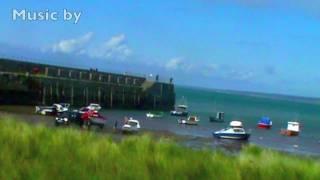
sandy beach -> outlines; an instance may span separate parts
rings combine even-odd
[[[195,149],[200,149],[204,148],[211,149],[221,148],[222,149],[232,153],[241,150],[242,145],[248,144],[245,142],[241,142],[237,143],[225,141],[226,142],[219,142],[219,140],[214,141],[213,138],[188,135],[184,135],[176,134],[172,132],[165,130],[157,130],[153,128],[147,127],[142,127],[140,132],[133,136],[140,136],[144,134],[148,134],[157,139],[162,138],[168,138],[184,146]],[[80,130],[78,131],[87,131],[76,125],[72,124],[68,127],[56,127],[54,121],[54,116],[47,116],[39,115],[34,113],[35,109],[31,106],[0,106],[0,116],[9,116],[13,117],[18,120],[28,123],[36,125],[43,125],[49,128],[75,128]],[[133,135],[128,135],[122,134],[119,129],[114,129],[114,119],[107,119],[105,126],[102,130],[94,127],[90,130],[102,135],[106,135],[111,137],[115,140],[118,141],[124,138]],[[121,126],[121,120],[119,120],[118,128],[122,127]],[[152,121],[157,121],[157,119],[153,119]]]
[[[226,123],[213,123],[208,125],[203,122],[197,126],[189,126],[177,124],[176,117],[170,116],[167,112],[163,118],[155,118],[151,119],[145,117],[146,111],[126,110],[118,110],[102,109],[101,114],[107,118],[104,128],[102,130],[97,127],[94,127],[89,130],[101,135],[111,137],[117,141],[121,141],[122,139],[133,135],[123,135],[119,129],[123,123],[123,116],[132,117],[139,120],[142,128],[139,133],[133,136],[140,136],[147,133],[156,139],[163,138],[167,138],[174,141],[183,146],[195,149],[203,149],[203,148],[215,150],[219,149],[224,151],[225,150],[232,153],[236,153],[240,151],[243,146],[249,144],[254,144],[262,147],[274,149],[288,153],[299,154],[309,156],[319,156],[316,149],[312,151],[308,150],[308,144],[296,137],[293,138],[281,136],[274,128],[272,131],[264,131],[257,129],[252,129],[252,134],[249,141],[237,141],[226,139],[217,139],[212,137],[212,132],[227,125]],[[14,117],[19,120],[32,124],[40,124],[50,128],[74,128],[84,132],[87,130],[81,129],[78,125],[72,124],[68,127],[56,127],[54,121],[54,117],[50,116],[36,115],[34,106],[0,106],[0,116],[8,115]],[[118,129],[114,129],[114,125],[115,121],[118,121]],[[311,141],[316,147],[319,143]]]

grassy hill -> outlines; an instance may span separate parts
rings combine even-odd
[[[49,128],[42,126],[36,126],[23,123],[15,120],[10,117],[0,117],[0,179],[140,179],[220,179],[218,180],[229,179],[235,180],[240,179],[284,179],[286,180],[319,179],[320,175],[320,161],[309,158],[292,155],[288,155],[267,149],[262,149],[255,146],[247,146],[243,151],[236,155],[226,154],[220,151],[204,150],[194,150],[180,146],[169,140],[165,139],[155,140],[151,137],[147,135],[126,138],[120,142],[115,142],[109,137],[99,134],[92,133],[69,128]]]

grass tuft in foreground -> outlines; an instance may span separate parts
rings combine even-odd
[[[163,139],[156,141],[148,135],[126,138],[119,143],[113,142],[111,138],[84,131],[66,128],[57,129],[53,128],[47,128],[43,126],[33,126],[14,120],[9,117],[0,118],[0,179],[220,179],[218,180],[226,179],[288,179],[292,180],[313,179],[319,179],[320,175],[320,161],[304,157],[288,155],[267,149],[262,149],[255,146],[248,146],[238,155],[228,155],[218,151],[202,150],[193,150],[179,146],[169,140]]]

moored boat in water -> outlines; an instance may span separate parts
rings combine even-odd
[[[179,101],[175,107],[175,109],[171,111],[170,112],[171,115],[174,116],[182,116],[187,117],[189,113],[188,111],[188,107],[186,99],[183,95],[182,97]]]
[[[263,128],[268,129],[272,127],[272,122],[270,118],[265,116],[263,117],[259,120],[259,121],[257,125],[259,128]]]
[[[243,127],[241,121],[231,121],[230,123],[230,127],[214,132],[213,131],[213,136],[217,138],[230,139],[242,140],[246,140],[250,137],[250,133],[247,133]]]
[[[151,118],[160,118],[164,116],[164,113],[162,112],[148,112],[147,114],[146,112],[146,117]]]
[[[210,122],[224,122],[224,112],[217,112],[216,116],[214,117],[215,116],[210,116],[209,119]]]
[[[300,123],[298,122],[288,122],[287,127],[287,129],[283,129],[279,132],[283,135],[290,136],[298,136],[300,132]]]
[[[198,125],[198,122],[201,120],[196,116],[190,116],[186,119],[178,119],[178,123],[180,124],[193,125]]]
[[[174,110],[170,112],[172,116],[188,116],[188,106],[186,105],[179,105],[177,106],[176,106],[175,110]]]

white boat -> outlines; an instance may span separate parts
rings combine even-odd
[[[86,107],[90,110],[98,111],[102,108],[101,107],[99,104],[91,103],[90,102],[89,106]]]
[[[159,118],[163,117],[164,113],[162,112],[148,112],[147,114],[146,112],[146,117],[151,118]]]
[[[230,123],[230,127],[217,131],[213,133],[213,136],[219,138],[229,139],[246,140],[250,137],[250,133],[247,133],[243,127],[241,121],[231,121]]]
[[[298,122],[288,122],[287,127],[287,129],[282,129],[280,133],[283,135],[290,136],[298,136],[300,131],[300,123]]]
[[[182,124],[191,125],[198,125],[198,122],[201,120],[196,116],[190,116],[186,119],[180,119],[179,118],[178,123]]]
[[[37,113],[43,115],[55,115],[59,113],[65,112],[69,110],[70,104],[64,103],[57,103],[50,106],[36,106],[35,109],[35,113]]]
[[[177,106],[176,106],[175,110],[174,110],[170,112],[172,114],[170,115],[177,116],[188,116],[188,106],[186,105],[179,105]]]
[[[130,118],[122,127],[121,129],[123,133],[131,133],[138,132],[140,129],[140,124],[138,120],[133,120],[135,119]]]
[[[187,100],[186,99],[183,95],[182,97],[179,101],[175,107],[175,109],[171,111],[170,112],[171,115],[174,116],[183,116],[187,117],[189,113],[188,112]]]

